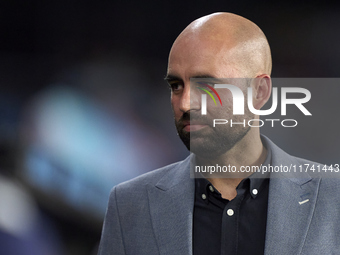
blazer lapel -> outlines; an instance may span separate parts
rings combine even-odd
[[[192,254],[192,225],[193,217],[194,195],[194,180],[190,178],[190,156],[187,159],[172,169],[154,186],[148,186],[148,192],[151,218],[155,235],[159,248],[160,255],[182,255],[188,255]]]
[[[279,254],[300,254],[302,250],[312,218],[315,206],[320,180],[319,178],[311,178],[308,174],[303,172],[297,175],[293,173],[281,174],[283,173],[276,173],[271,175],[269,190],[267,223],[265,253],[266,255]],[[292,164],[297,166],[303,164],[284,152],[271,142],[269,141],[272,151],[272,166],[278,166],[282,164],[289,166]]]

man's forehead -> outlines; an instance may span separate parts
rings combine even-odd
[[[222,28],[218,28],[214,29],[205,30],[205,29],[194,31],[188,30],[190,31],[183,31],[176,39],[172,47],[172,48],[181,47],[187,47],[189,51],[195,48],[210,48],[211,51],[218,51],[222,47],[229,47],[231,48],[236,46],[239,42],[234,32],[230,30],[226,30]]]
[[[181,78],[181,80],[187,80],[191,78],[220,78],[240,76],[236,73],[242,70],[242,66],[240,66],[234,54],[235,50],[226,48],[220,50],[212,49],[208,48],[210,47],[196,48],[191,47],[190,52],[184,48],[180,48],[177,52],[177,50],[172,51],[169,57],[168,68],[167,72],[168,76],[174,78],[174,77]]]
[[[180,37],[176,40],[173,45],[170,52],[169,57],[169,64],[176,64],[181,62],[186,63],[190,60],[195,61],[202,61],[211,62],[217,59],[221,59],[232,53],[233,48],[237,48],[235,42],[229,39],[227,40],[217,40],[199,35],[192,35],[187,38]]]
[[[182,33],[175,41],[172,47],[169,56],[168,68],[176,68],[176,65],[183,67],[185,65],[198,70],[201,71],[199,65],[214,65],[218,64],[222,65],[230,64],[234,65],[237,61],[233,59],[238,47],[239,47],[239,43],[235,40],[233,36],[225,36],[227,37],[213,35],[208,37],[207,34],[201,33]],[[204,74],[209,70],[203,70],[203,76]],[[194,74],[197,75],[202,75],[200,74]]]

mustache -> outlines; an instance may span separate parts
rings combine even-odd
[[[187,122],[193,122],[202,124],[211,125],[212,121],[208,118],[207,117],[202,115],[199,113],[187,111],[188,112],[184,112],[183,114],[176,124],[179,127],[183,127],[189,123]]]

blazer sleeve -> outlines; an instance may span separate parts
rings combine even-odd
[[[98,255],[124,255],[125,253],[124,245],[121,227],[119,216],[119,211],[117,206],[116,191],[116,186],[111,192],[103,226],[101,239],[99,248]]]

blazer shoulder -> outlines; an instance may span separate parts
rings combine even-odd
[[[294,157],[297,162],[301,164],[305,164],[318,165],[324,165],[324,164],[317,162],[311,160],[298,157],[294,156],[291,157]]]
[[[141,193],[145,192],[147,186],[154,186],[162,180],[164,182],[171,181],[179,176],[183,175],[190,159],[189,157],[184,160],[174,163],[151,171],[136,177],[130,180],[121,183],[113,187],[111,191],[110,197],[111,197],[114,192],[116,197],[124,194],[129,196],[134,195],[137,193]]]

